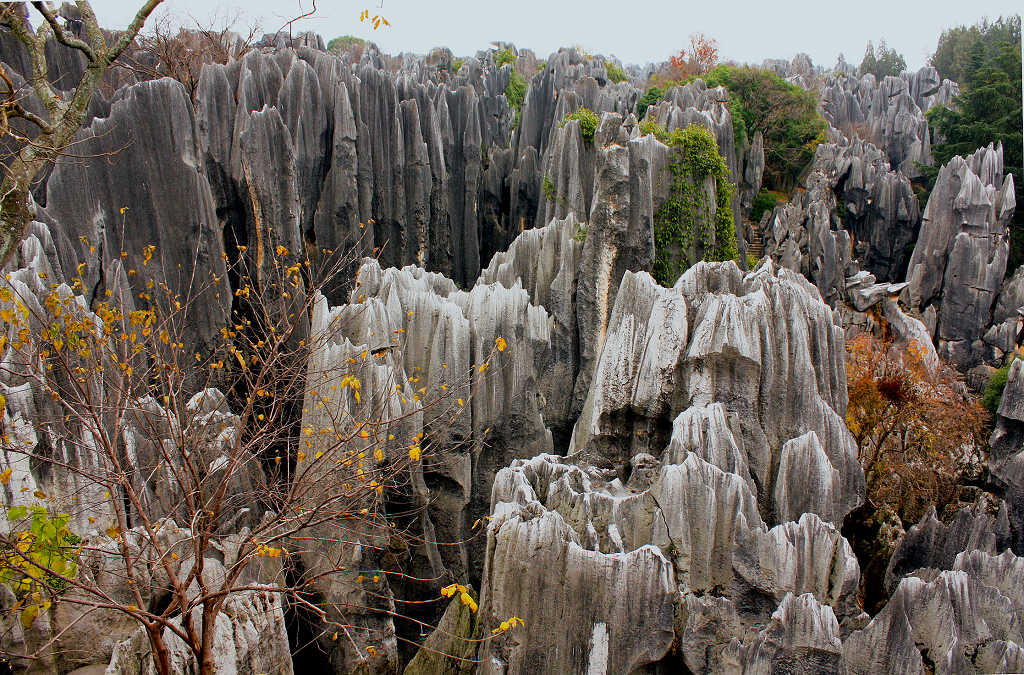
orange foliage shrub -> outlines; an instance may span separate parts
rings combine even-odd
[[[942,363],[933,371],[925,364],[922,351],[914,347],[905,350],[895,349],[892,342],[864,334],[847,342],[847,370],[849,402],[846,421],[857,443],[859,459],[866,475],[868,501],[875,509],[889,507],[906,523],[916,523],[931,504],[941,514],[945,506],[956,503],[962,478],[980,461],[986,438],[987,414],[950,367]]]

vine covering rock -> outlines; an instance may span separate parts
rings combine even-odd
[[[715,138],[706,128],[695,124],[670,132],[649,121],[641,126],[642,133],[652,133],[672,150],[669,166],[672,176],[668,199],[656,212],[654,218],[655,257],[653,276],[661,285],[670,286],[683,271],[699,260],[722,261],[737,257],[734,217],[729,203],[736,187],[727,180],[729,173],[725,160],[719,152]],[[714,181],[714,205],[709,202],[707,191],[701,188],[709,177]]]

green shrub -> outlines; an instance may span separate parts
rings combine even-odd
[[[17,543],[0,545],[0,581],[11,589],[23,607],[21,621],[25,628],[31,626],[37,616],[52,607],[52,599],[68,587],[67,579],[77,575],[81,539],[68,528],[70,517],[67,513],[55,514],[52,518],[45,507],[19,505],[10,508],[6,514],[10,526],[9,541]]]
[[[751,253],[747,253],[745,257],[748,271],[754,269],[760,260],[761,259]],[[733,259],[738,265],[740,265],[741,257],[738,253]]]
[[[1014,360],[1020,357],[1016,357],[994,372],[989,379],[984,391],[981,402],[982,406],[994,415],[997,413],[1008,379],[1008,374]]]
[[[465,63],[465,59],[456,59],[452,61],[451,69],[453,73],[457,73]]]
[[[537,67],[538,71],[545,69],[547,65],[547,61],[542,61],[538,62]]]
[[[724,86],[730,94],[730,113],[733,118],[734,135],[738,140],[759,131],[763,133],[765,157],[764,181],[767,187],[784,191],[792,188],[801,172],[812,159],[817,145],[825,140],[826,123],[817,109],[817,95],[788,82],[769,71],[751,67],[721,65],[701,76],[709,87]]]
[[[605,64],[608,80],[614,83],[618,83],[626,81],[628,77],[622,68],[613,62],[607,60]]]
[[[637,119],[643,121],[647,108],[660,102],[664,98],[665,90],[655,86],[648,89],[645,93],[639,100],[637,104]]]
[[[738,255],[731,201],[736,186],[728,182],[729,171],[725,160],[720,153],[714,135],[703,126],[692,124],[685,129],[677,129],[670,133],[648,121],[641,126],[641,130],[647,129],[671,148],[672,152],[669,168],[673,176],[668,199],[656,212],[654,218],[655,258],[652,274],[661,285],[670,286],[686,268],[695,262],[691,257],[699,243],[703,260],[718,261],[736,259]],[[707,176],[714,178],[716,191],[715,214],[712,224],[707,222],[711,207],[700,187]]]
[[[358,45],[361,46],[367,44],[366,40],[350,35],[343,35],[330,40],[327,45],[328,51],[337,52],[343,52],[350,47]]]
[[[509,104],[516,112],[516,124],[518,124],[519,117],[527,90],[527,82],[519,73],[513,70],[508,84],[505,90],[505,95]]]
[[[499,68],[506,64],[512,64],[516,62],[518,58],[516,54],[510,49],[504,49],[497,52],[493,55],[495,66]]]
[[[764,212],[772,210],[779,205],[780,201],[777,193],[768,190],[762,189],[754,199],[751,210],[750,219],[755,222],[760,222],[762,216]]]
[[[577,111],[567,114],[559,124],[559,128],[564,127],[567,122],[571,120],[577,120],[580,124],[580,128],[584,141],[591,143],[593,142],[595,133],[600,120],[598,115],[585,107],[581,107]]]
[[[553,202],[557,200],[557,190],[549,175],[545,175],[542,182],[542,192],[546,199]]]

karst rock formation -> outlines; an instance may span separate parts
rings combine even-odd
[[[246,571],[253,589],[230,595],[215,626],[219,672],[291,672],[298,621],[335,672],[478,673],[980,673],[1024,670],[1024,362],[1014,362],[996,421],[988,469],[999,496],[995,505],[966,507],[949,523],[930,513],[903,536],[882,580],[890,600],[872,617],[858,598],[862,568],[843,532],[844,519],[865,501],[865,478],[847,425],[846,336],[882,315],[898,338],[967,372],[996,362],[1013,349],[1024,276],[1005,277],[1015,190],[996,145],[946,163],[925,205],[911,187],[918,163],[933,164],[925,111],[960,91],[931,68],[881,80],[816,70],[807,57],[765,64],[784,78],[818,90],[829,130],[792,201],[766,213],[758,231],[766,257],[748,265],[745,217],[760,187],[766,152],[760,135],[736,144],[727,91],[698,81],[671,90],[646,115],[670,131],[698,123],[714,135],[731,177],[739,261],[696,263],[667,288],[653,280],[655,213],[668,197],[669,146],[641,132],[635,105],[643,93],[640,69],[614,84],[602,58],[563,48],[540,69],[531,51],[499,67],[485,50],[453,70],[449,51],[392,59],[368,44],[357,60],[328,52],[317,37],[266,40],[237,60],[205,65],[193,94],[175,79],[118,75],[109,96],[98,96],[70,156],[59,158],[35,192],[37,220],[8,267],[6,286],[42,305],[53,281],[90,310],[100,290],[131,299],[147,289],[136,270],[153,254],[173,292],[186,293],[193,279],[209,280],[184,331],[190,352],[208,349],[232,316],[239,281],[226,272],[241,256],[251,270],[265,269],[273,251],[347,251],[352,262],[315,297],[303,331],[328,338],[311,357],[309,388],[350,373],[363,382],[362,396],[390,407],[404,436],[423,434],[431,450],[410,481],[420,546],[388,559],[367,530],[360,541],[325,543],[332,555],[390,571],[370,594],[334,577],[310,586],[327,605],[370,607],[345,614],[351,640],[320,633],[313,618],[291,616],[273,586],[286,572],[272,566]],[[91,665],[122,675],[153,672],[145,634],[124,617],[59,611],[2,638],[22,647],[57,641],[28,672],[66,672]],[[28,378],[12,375],[1,382],[9,438],[78,463],[95,461],[79,447],[51,447],[40,429],[60,415]],[[91,488],[70,475],[23,461],[15,465],[4,505],[32,504],[35,489],[64,501]],[[195,391],[185,423],[209,426],[201,449],[213,474],[225,430],[238,423],[224,393]],[[159,477],[160,453],[133,443],[139,483],[155,503],[165,503],[168,546],[189,533]],[[422,386],[466,407],[442,432],[413,391]],[[309,393],[297,425],[316,429],[351,412],[340,398],[322,406]],[[257,504],[238,504],[239,517],[223,526],[240,536],[264,515]],[[600,116],[592,141],[564,116],[582,106]],[[440,599],[439,589],[453,583],[469,586],[479,609]],[[111,524],[80,510],[73,525],[84,537],[101,533]],[[504,95],[515,70],[529,81],[520,109]],[[430,634],[392,617],[407,599],[419,602],[403,613],[438,629]],[[54,44],[53,69],[72,74],[79,62]],[[16,73],[27,66],[5,35],[0,54]],[[183,644],[171,643],[171,660],[184,673],[195,666]],[[124,592],[116,576],[89,569],[112,595]],[[343,489],[327,471],[318,480],[323,491]],[[208,567],[231,565],[228,545]],[[300,564],[314,572],[322,560],[310,554]],[[260,473],[238,479],[251,486],[267,479]],[[312,526],[296,537],[330,537]],[[526,625],[499,630],[514,615]],[[400,393],[389,383],[417,382]]]

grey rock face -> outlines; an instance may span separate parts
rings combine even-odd
[[[332,308],[320,297],[312,323],[312,334],[329,338],[310,363],[310,380],[319,392],[338,385],[347,373],[362,381],[362,405],[349,396],[308,399],[302,426],[315,429],[337,425],[348,428],[364,419],[367,410],[384,410],[381,419],[398,420],[392,428],[376,430],[374,436],[394,436],[393,441],[379,443],[386,456],[402,455],[419,434],[429,434],[430,446],[413,470],[415,498],[422,509],[417,526],[427,543],[409,560],[408,572],[417,578],[462,581],[478,576],[483,567],[483,541],[472,537],[471,524],[487,515],[493,475],[514,459],[551,451],[552,439],[542,416],[543,392],[557,386],[550,380],[551,340],[549,316],[544,309],[530,304],[530,296],[517,280],[510,289],[498,283],[481,283],[468,292],[458,290],[448,278],[413,267],[383,270],[375,260],[362,264],[348,305]],[[366,557],[380,554],[376,546],[352,547],[351,538],[327,531],[317,536],[325,543],[338,540],[338,555],[362,555],[365,569],[376,569],[384,563]],[[389,620],[370,610],[356,620],[350,617],[370,645],[377,631],[394,634]],[[340,582],[317,589],[334,601],[375,608],[373,596],[345,599],[353,586]],[[359,656],[337,641],[323,645],[337,652],[336,662],[353,665]],[[391,596],[405,591],[384,586],[374,595],[389,603]],[[360,531],[356,524],[329,527],[353,527],[356,535],[372,542],[380,534]],[[347,479],[336,471],[323,477],[325,486]],[[311,552],[306,567],[314,566],[321,553]],[[508,346],[502,352],[496,346],[500,336]],[[445,547],[437,542],[475,542]],[[393,642],[387,659],[396,659]]]
[[[745,672],[776,672],[780,671],[818,673],[838,672],[842,651],[842,645],[839,635],[839,626],[831,607],[821,604],[810,594],[795,596],[789,593],[773,614],[769,623],[748,646],[734,638],[721,657],[724,668]]]
[[[584,410],[574,432],[569,461],[545,455],[515,462],[495,477],[480,609],[484,634],[510,615],[534,617],[521,639],[489,642],[477,657],[513,673],[553,667],[575,673],[595,666],[600,673],[651,666],[668,658],[666,645],[678,639],[686,666],[695,672],[715,672],[731,664],[759,664],[808,656],[836,671],[841,649],[840,637],[866,621],[855,601],[860,569],[848,544],[832,524],[857,504],[863,479],[842,423],[829,421],[846,407],[842,364],[807,353],[776,363],[772,356],[789,352],[773,322],[785,320],[800,342],[821,345],[842,342],[842,333],[812,285],[767,261],[744,277],[733,263],[700,264],[684,274],[673,289],[658,287],[646,273],[625,272],[618,290]],[[612,588],[641,589],[627,620],[641,629],[628,638],[618,628],[622,609],[605,594]],[[786,378],[803,395],[791,405],[773,397],[773,377]],[[558,569],[562,584],[537,586],[524,581]],[[761,510],[781,524],[769,529]],[[661,585],[666,574],[679,585]],[[568,596],[587,599],[570,605]]]
[[[1020,646],[1022,642],[1020,620],[1013,601],[994,587],[961,571],[940,572],[931,582],[912,576],[904,579],[888,603],[867,627],[850,635],[843,645],[843,667],[847,673],[891,672],[896,673],[919,673],[928,665],[937,673],[962,673],[987,672],[998,663],[1009,665],[1019,662]]]
[[[763,133],[759,131],[754,134],[753,139],[744,159],[742,181],[738,186],[741,206],[744,212],[749,214],[752,205],[760,190],[765,164]]]
[[[820,632],[838,661],[838,613],[848,621],[860,615],[854,599],[859,575],[856,559],[838,531],[811,514],[769,530],[758,516],[753,492],[738,475],[724,472],[691,453],[678,464],[664,463],[647,487],[631,478],[629,488],[618,479],[608,482],[597,469],[559,463],[557,458],[543,456],[515,463],[497,476],[494,489],[494,518],[488,531],[490,552],[481,603],[484,626],[495,625],[508,615],[529,613],[535,623],[527,625],[525,639],[489,646],[485,653],[508,665],[509,672],[524,672],[525,664],[552,663],[552,659],[578,658],[581,662],[557,663],[576,673],[607,649],[609,668],[630,658],[633,667],[662,659],[673,630],[684,647],[688,668],[707,673],[731,658],[729,644],[748,625],[756,631],[774,621],[801,623],[796,618],[784,619],[794,595],[807,593],[830,606],[826,611],[815,605],[827,627],[801,639],[810,640]],[[604,632],[617,625],[618,606],[601,599],[606,587],[643,591],[644,595],[631,599],[631,625],[645,627],[628,638],[616,630],[609,633],[604,647]],[[563,585],[523,584],[542,570],[564,570]],[[613,582],[588,583],[596,575],[622,561],[631,561]],[[565,593],[570,588],[569,597],[590,597],[566,615],[564,603],[544,596]],[[662,575],[673,573],[680,586],[658,587]],[[758,649],[742,643],[731,648],[753,652],[734,658],[753,659]],[[568,619],[579,628],[566,632],[552,629]],[[672,605],[679,605],[673,629]],[[644,650],[643,661],[637,661],[636,650]],[[590,636],[603,635],[597,646]]]
[[[787,204],[777,207],[762,230],[765,252],[782,266],[801,274],[817,286],[826,302],[835,306],[844,296],[846,278],[857,271],[852,259],[852,243],[850,233],[843,229],[836,208],[836,198],[832,191],[831,182],[824,170],[816,167],[807,179],[807,188]]]
[[[90,292],[114,287],[118,281],[98,265],[125,252],[124,267],[137,272],[127,280],[134,295],[146,290],[146,281],[156,278],[195,303],[186,331],[190,351],[209,351],[219,327],[228,320],[231,297],[222,256],[224,249],[212,193],[200,166],[201,150],[194,116],[184,87],[176,81],[166,79],[143,82],[120,90],[113,100],[109,117],[98,120],[75,136],[83,157],[61,157],[47,183],[47,207],[43,217],[52,224],[65,275],[71,273],[79,262],[87,263],[82,282]],[[146,263],[146,246],[155,246],[151,261]],[[190,284],[202,290],[189,292]]]
[[[991,478],[1007,503],[1012,531],[1012,548],[1018,554],[1024,553],[1024,361],[1017,359],[1011,366],[997,416],[995,429],[990,440],[991,451],[989,465]]]
[[[926,569],[945,570],[954,569],[954,561],[961,552],[977,551],[994,554],[1005,550],[1009,543],[1010,535],[1007,509],[1005,503],[996,514],[987,513],[978,505],[962,509],[948,526],[937,519],[934,508],[930,509],[918,524],[912,527],[900,541],[890,561],[885,577],[887,591],[892,592],[903,577]]]
[[[865,140],[870,140],[881,148],[891,164],[909,178],[920,175],[915,163],[931,164],[930,134],[924,113],[935,105],[949,103],[959,92],[957,85],[949,80],[940,82],[935,68],[927,66],[916,73],[902,73],[899,77],[888,76],[879,82],[871,73],[858,78],[843,74],[827,77],[821,92],[823,112],[829,122],[852,138],[855,134]]]
[[[856,138],[848,144],[828,144],[821,146],[816,157],[816,166],[824,167],[832,179],[833,191],[844,206],[846,215],[841,226],[852,234],[856,253],[862,267],[875,275],[880,281],[897,281],[901,279],[917,234],[920,208],[907,177],[900,172],[891,170],[889,162],[878,148],[867,142]]]
[[[922,312],[933,306],[937,312],[936,336],[940,355],[964,369],[979,362],[985,354],[981,339],[992,320],[992,309],[1001,286],[1008,255],[1008,224],[1015,206],[1014,183],[1012,176],[1002,177],[1002,148],[989,145],[967,159],[956,157],[942,168],[924,213],[919,241],[911,258],[907,274],[908,287],[904,292],[904,298],[912,308]]]

